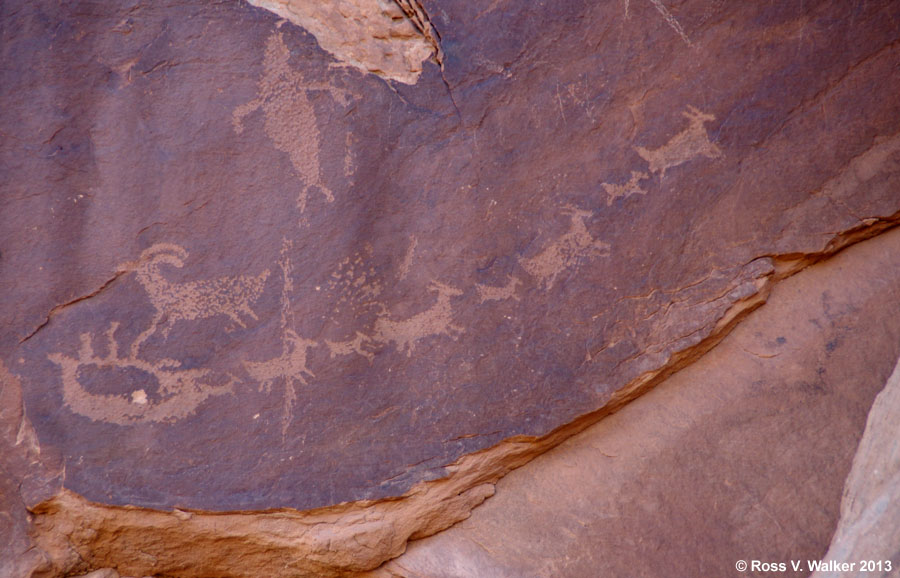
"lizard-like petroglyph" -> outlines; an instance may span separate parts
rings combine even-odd
[[[587,229],[584,220],[592,215],[592,212],[566,207],[564,213],[570,215],[571,219],[569,230],[553,242],[537,255],[528,259],[520,259],[519,263],[527,273],[538,279],[545,289],[551,289],[557,276],[566,269],[576,266],[580,260],[609,255],[610,247],[607,243],[594,239]]]
[[[495,286],[480,284],[476,284],[476,288],[479,295],[480,301],[483,305],[484,301],[503,300],[511,298],[519,302],[519,298],[516,294],[517,287],[521,284],[520,279],[509,275],[507,283],[503,286]]]
[[[137,279],[147,293],[156,312],[149,328],[141,334],[132,346],[132,356],[136,357],[139,346],[155,332],[159,323],[165,319],[162,336],[166,337],[174,323],[181,320],[190,321],[225,315],[241,327],[245,327],[241,314],[256,320],[256,315],[250,306],[259,298],[269,274],[268,268],[257,276],[235,276],[202,281],[190,281],[177,283],[168,281],[160,268],[163,264],[182,268],[189,254],[180,246],[168,243],[158,243],[145,250],[136,262],[123,265],[126,269],[133,268]]]
[[[308,94],[313,91],[324,91],[343,105],[347,103],[347,92],[328,84],[309,82],[289,65],[291,54],[280,32],[273,32],[268,39],[264,57],[263,73],[259,81],[257,98],[236,108],[233,114],[234,129],[240,135],[244,129],[244,118],[259,108],[264,112],[264,130],[277,149],[287,154],[302,184],[297,200],[297,205],[301,213],[305,210],[310,191],[314,186],[331,203],[334,199],[334,194],[321,178],[320,149],[322,142],[314,107]]]
[[[384,343],[394,343],[400,352],[405,352],[410,357],[417,341],[430,336],[447,335],[454,338],[464,332],[464,328],[452,324],[453,315],[451,298],[462,295],[462,291],[445,284],[433,280],[429,285],[429,290],[437,293],[437,300],[430,308],[406,319],[397,320],[389,318],[387,310],[375,321],[373,341]]]
[[[715,120],[714,116],[702,112],[691,105],[683,114],[689,121],[689,126],[673,137],[664,145],[658,149],[650,150],[643,147],[635,147],[636,152],[649,163],[651,172],[664,176],[667,169],[677,166],[700,156],[713,159],[721,157],[722,151],[718,146],[710,141],[704,124]]]
[[[611,206],[616,199],[621,198],[627,198],[634,194],[646,195],[648,193],[640,187],[640,181],[650,178],[646,173],[637,171],[632,171],[631,176],[628,182],[619,185],[611,183],[601,183],[607,194],[607,206]]]
[[[114,334],[120,324],[113,322],[107,332],[107,355],[98,357],[93,350],[91,333],[84,333],[80,335],[81,344],[76,358],[58,353],[48,355],[48,359],[61,368],[64,402],[71,410],[92,420],[124,425],[140,422],[155,422],[176,421],[191,415],[202,402],[211,396],[233,392],[234,379],[229,376],[226,385],[212,385],[208,370],[198,369],[180,369],[180,362],[170,359],[162,359],[152,363],[132,356],[120,358]],[[111,371],[110,376],[116,376],[116,370],[142,373],[154,377],[158,388],[150,393],[142,388],[118,395],[93,393],[84,388],[79,380],[81,369],[92,366],[101,370]]]

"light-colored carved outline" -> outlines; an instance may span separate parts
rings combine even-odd
[[[313,187],[319,190],[327,202],[334,202],[334,192],[322,181],[320,161],[321,136],[314,107],[308,95],[311,91],[324,91],[344,106],[348,101],[348,92],[326,83],[310,82],[290,66],[291,53],[285,44],[281,32],[274,31],[269,37],[264,55],[263,72],[258,83],[258,96],[253,100],[234,109],[232,120],[235,133],[240,134],[244,131],[243,119],[260,108],[264,115],[264,130],[277,149],[287,154],[302,185],[296,203],[301,214],[305,211],[310,191]]]
[[[289,326],[293,324],[293,309],[291,305],[290,296],[293,291],[292,265],[289,254],[293,246],[293,242],[285,237],[282,241],[282,246],[279,264],[282,271],[282,287],[280,325],[282,333],[282,344],[280,356],[263,361],[244,361],[244,366],[249,375],[259,383],[260,390],[268,392],[276,381],[281,381],[285,387],[282,418],[282,438],[286,437],[287,430],[293,420],[293,408],[297,397],[296,384],[307,385],[306,376],[314,379],[315,375],[308,367],[308,350],[319,345],[316,341],[303,338]]]
[[[74,412],[93,420],[122,425],[127,425],[139,422],[164,422],[177,421],[191,415],[201,403],[211,396],[233,392],[234,379],[229,375],[227,384],[218,386],[203,382],[210,372],[204,369],[179,369],[182,363],[171,359],[162,359],[156,362],[149,362],[130,356],[120,359],[114,334],[119,326],[118,322],[112,322],[107,332],[108,354],[102,357],[94,353],[91,334],[87,333],[80,334],[81,345],[77,357],[70,357],[59,353],[49,354],[48,359],[59,367],[62,375],[64,404]],[[126,394],[96,394],[88,391],[79,383],[78,375],[80,368],[91,365],[104,368],[136,369],[152,375],[159,385],[158,393],[162,399],[158,401],[149,401],[145,390],[139,389]]]
[[[664,145],[656,149],[650,150],[643,147],[634,147],[637,153],[648,162],[651,172],[660,174],[663,178],[667,169],[680,165],[701,156],[712,159],[722,157],[722,151],[716,144],[711,142],[705,127],[705,123],[714,121],[715,117],[710,114],[704,113],[695,107],[689,105],[682,115],[690,121],[688,127],[673,137]]]
[[[255,277],[249,276],[224,277],[208,280],[176,283],[168,281],[160,268],[164,263],[179,268],[184,266],[188,253],[183,247],[168,243],[158,243],[143,251],[136,264],[129,263],[122,266],[126,269],[133,268],[137,279],[146,292],[155,311],[150,327],[137,338],[132,346],[131,357],[136,358],[140,347],[157,330],[159,323],[165,319],[162,333],[165,339],[174,324],[179,320],[190,321],[224,315],[241,327],[246,327],[240,316],[244,315],[256,320],[257,316],[250,306],[260,297],[269,274],[268,268]]]
[[[429,291],[437,293],[437,298],[434,304],[428,309],[405,319],[391,319],[385,309],[375,322],[373,340],[382,343],[394,343],[400,352],[405,352],[409,358],[415,348],[416,342],[429,336],[446,335],[454,339],[466,331],[461,327],[452,324],[453,312],[450,299],[464,294],[461,290],[433,280],[429,285]]]
[[[476,284],[476,289],[479,295],[480,301],[479,303],[482,304],[487,301],[495,301],[504,300],[512,298],[516,301],[520,300],[516,294],[517,288],[522,282],[517,277],[509,276],[507,282],[504,286],[495,286],[480,284]]]
[[[593,212],[578,209],[573,207],[565,207],[562,212],[569,215],[571,219],[569,230],[563,235],[553,242],[537,255],[528,259],[519,258],[519,263],[526,272],[533,277],[537,278],[546,291],[552,288],[558,275],[569,268],[576,267],[581,260],[608,256],[610,252],[610,245],[602,241],[596,240],[592,237],[585,224],[584,219],[592,216]]]
[[[638,171],[632,171],[631,176],[628,182],[619,185],[611,183],[601,183],[607,194],[607,206],[611,206],[616,199],[621,198],[625,199],[635,194],[646,195],[648,192],[641,188],[639,182],[650,177],[646,173]]]

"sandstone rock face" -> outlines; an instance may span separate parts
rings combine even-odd
[[[34,444],[4,433],[16,465],[2,481],[16,549],[26,548],[29,507],[52,573],[116,566],[121,575],[168,573],[182,576],[317,575],[369,569],[402,552],[407,539],[427,536],[460,519],[489,495],[497,478],[619,407],[707,350],[791,273],[900,221],[899,7],[893,1],[808,6],[686,2],[458,2],[260,2],[289,20],[248,4],[192,1],[73,4],[12,0],[0,6],[4,63],[0,76],[0,195],[0,360],[8,371],[3,390],[22,397],[2,423],[34,428]],[[25,475],[40,481],[28,492],[13,490]],[[202,539],[229,552],[226,557],[196,546]],[[262,538],[254,529],[268,525],[279,530]],[[218,533],[227,518],[229,549]],[[258,555],[260,567],[235,564]]]
[[[900,363],[898,363],[885,388],[876,399],[868,418],[866,428],[845,486],[841,506],[841,518],[833,540],[824,561],[841,564],[838,570],[820,570],[812,574],[812,578],[836,578],[840,576],[896,576],[900,554],[900,441]]]
[[[410,545],[407,552],[378,571],[375,576],[444,578],[542,576],[619,576],[654,577],[675,574],[683,576],[767,576],[771,572],[734,570],[737,560],[783,563],[801,559],[804,572],[782,572],[789,576],[810,576],[807,560],[897,560],[895,494],[897,403],[893,396],[896,371],[866,420],[866,415],[900,353],[900,319],[894,314],[900,294],[900,230],[843,251],[834,259],[804,271],[776,287],[765,306],[751,315],[710,353],[627,407],[499,481],[496,494],[467,520],[438,535]],[[825,554],[840,516],[837,544]],[[841,504],[841,491],[852,461],[853,467]]]

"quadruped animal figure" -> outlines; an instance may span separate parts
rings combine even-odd
[[[163,273],[163,265],[182,268],[189,254],[183,247],[168,243],[158,243],[143,251],[137,262],[131,264],[137,279],[147,293],[155,312],[151,325],[138,339],[137,346],[155,332],[159,325],[163,322],[162,333],[166,337],[174,324],[180,320],[190,321],[225,315],[241,327],[246,327],[241,315],[257,320],[256,315],[251,306],[260,296],[270,273],[268,269],[256,276],[223,277],[209,280],[178,282],[169,281]]]

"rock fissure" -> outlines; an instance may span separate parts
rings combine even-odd
[[[95,290],[88,294],[77,297],[66,302],[55,306],[49,311],[43,322],[36,327],[24,337],[19,340],[19,344],[25,343],[35,335],[42,329],[49,324],[52,318],[58,313],[66,308],[96,296],[112,285],[118,278],[130,271],[125,270],[119,270],[114,275]]]

